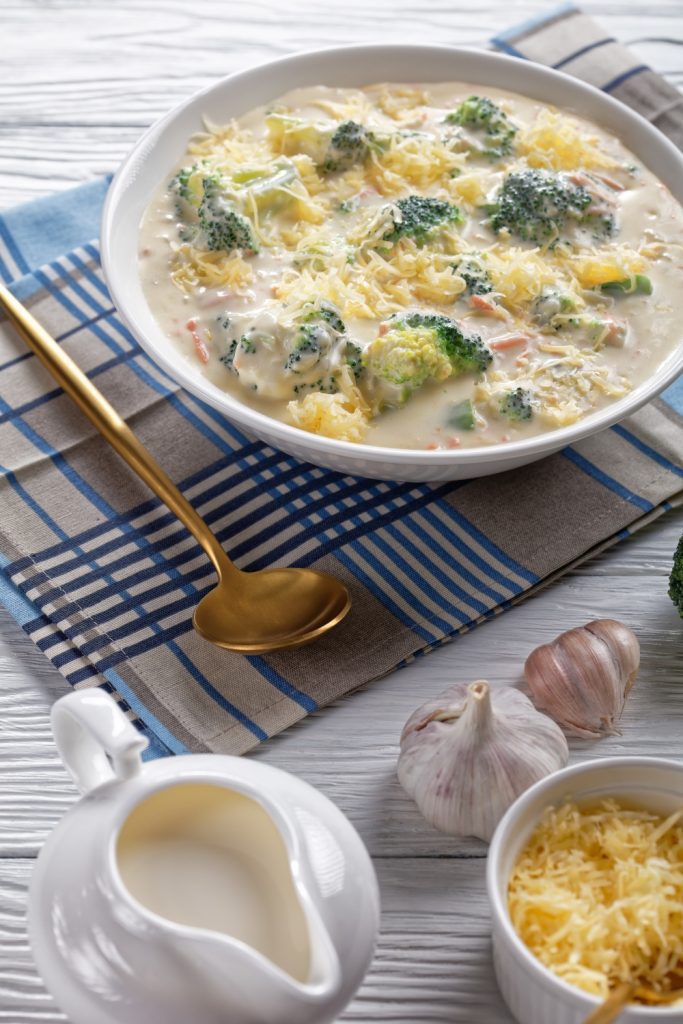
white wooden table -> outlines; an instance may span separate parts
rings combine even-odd
[[[683,514],[677,512],[592,561],[532,599],[416,664],[322,711],[261,748],[253,755],[300,774],[334,799],[358,827],[376,862],[383,902],[382,934],[372,970],[343,1021],[463,1024],[511,1024],[492,976],[484,878],[485,846],[475,841],[455,842],[428,828],[394,779],[397,741],[403,722],[418,703],[453,681],[486,677],[497,683],[517,683],[526,653],[564,629],[601,615],[622,619],[636,628],[642,644],[642,670],[625,715],[623,735],[596,743],[572,742],[572,760],[623,753],[680,756],[683,731],[683,626],[665,594],[675,541],[683,530]],[[0,0],[0,208],[56,190],[111,170],[148,123],[187,94],[233,69],[292,50],[343,42],[402,41],[484,44],[493,30],[525,19],[548,5],[517,0],[376,0],[371,6],[363,0],[253,0],[248,4],[218,0],[108,0]],[[47,833],[75,799],[75,791],[58,760],[47,723],[50,704],[67,689],[61,677],[0,609],[0,1023],[35,1024],[65,1020],[35,973],[25,931],[25,894],[32,863]],[[680,0],[655,0],[649,5],[601,1],[583,4],[611,33],[634,46],[642,60],[683,86],[683,5]]]

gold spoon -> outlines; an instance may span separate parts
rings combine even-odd
[[[23,339],[51,374],[107,441],[193,535],[210,559],[218,575],[218,585],[202,598],[193,615],[193,626],[203,637],[220,647],[247,653],[259,653],[302,645],[331,629],[342,620],[349,610],[351,602],[346,587],[336,579],[309,569],[287,568],[245,572],[233,565],[212,532],[135,435],[99,391],[66,353],[18,300],[0,283],[0,302]]]
[[[654,1005],[666,1005],[680,999],[683,994],[680,988],[667,992],[659,993],[634,983],[627,982],[616,987],[602,1004],[585,1019],[584,1024],[612,1024],[631,1001],[636,998],[647,1004]]]

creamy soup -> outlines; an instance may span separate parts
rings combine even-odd
[[[318,87],[297,90],[228,124],[192,138],[180,164],[170,170],[145,214],[140,233],[140,273],[150,307],[170,342],[212,382],[248,406],[300,428],[343,440],[399,448],[440,449],[503,443],[569,425],[620,398],[653,373],[680,338],[678,300],[683,262],[683,212],[668,190],[612,134],[576,116],[518,95],[459,83],[420,86],[382,85],[353,90]]]

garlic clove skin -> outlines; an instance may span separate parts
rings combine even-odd
[[[529,699],[517,689],[506,687],[491,689],[486,681],[480,680],[470,684],[456,684],[419,708],[403,728],[397,772],[402,787],[413,799],[427,821],[441,831],[456,836],[474,836],[489,841],[501,817],[518,796],[539,779],[566,765],[568,758],[567,741],[559,727],[549,718],[536,710]]]
[[[616,620],[601,619],[563,633],[550,643],[536,648],[528,657],[525,666],[525,676],[534,703],[568,731],[581,737],[596,738],[620,732],[617,727],[627,696],[635,682],[640,662],[639,642],[631,629]]]

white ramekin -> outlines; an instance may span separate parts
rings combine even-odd
[[[659,813],[668,814],[679,808],[683,800],[683,763],[664,759],[642,757],[617,757],[593,760],[569,767],[538,782],[515,801],[497,827],[490,846],[487,867],[487,887],[491,907],[494,968],[503,998],[519,1024],[580,1024],[600,1004],[597,999],[559,979],[533,956],[514,930],[508,912],[507,889],[509,877],[519,855],[544,810],[566,798],[591,801],[610,796],[625,799]],[[620,1015],[618,1024],[683,1024],[683,1008],[631,1006]]]

